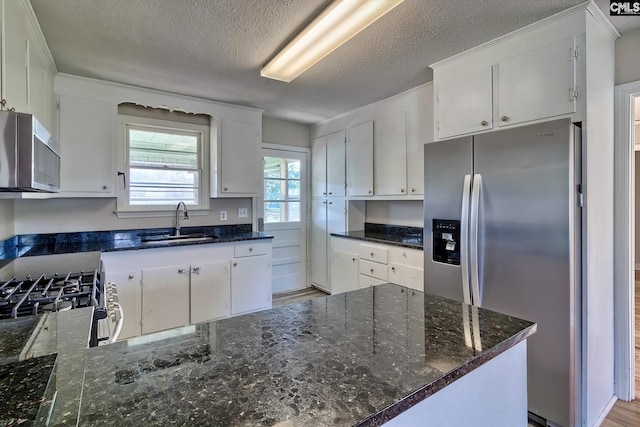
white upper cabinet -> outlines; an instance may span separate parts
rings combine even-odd
[[[453,77],[447,78],[440,81],[434,81],[436,119],[436,136],[441,139],[491,129],[493,121],[492,106],[492,66],[486,66],[478,68],[462,70]]]
[[[3,1],[4,7],[3,21],[2,60],[2,81],[6,84],[2,85],[2,99],[6,100],[5,109],[13,108],[19,112],[30,112],[28,101],[28,42],[30,24],[22,2],[23,1]]]
[[[407,114],[407,194],[412,195],[424,195],[424,144],[433,141],[433,104],[429,103],[421,106],[410,109]]]
[[[327,140],[326,136],[320,136],[322,137],[315,138],[312,143],[312,197],[326,197],[327,193]]]
[[[406,134],[407,130],[406,115],[405,111],[380,118],[375,121],[374,156],[375,194],[388,196],[397,195],[403,195],[407,194],[407,144]]]
[[[334,197],[345,197],[346,178],[345,173],[346,140],[345,131],[343,130],[327,135],[326,143],[326,186],[327,196]]]
[[[312,143],[312,196],[316,198],[321,197],[344,197],[346,184],[345,169],[345,154],[346,146],[345,131],[343,130],[328,135],[315,138]]]
[[[3,40],[1,52],[0,67],[1,81],[5,84],[0,85],[0,96],[5,102],[4,109],[10,109],[35,115],[50,133],[57,139],[57,115],[53,81],[56,74],[56,70],[43,37],[38,27],[34,25],[35,19],[33,12],[25,1],[1,1],[3,13],[0,17],[0,24]]]
[[[219,175],[215,177],[213,188],[214,192],[213,197],[221,197],[258,196],[261,182],[260,149],[261,132],[257,124],[226,119],[223,119],[219,122],[221,126],[221,140],[219,158],[213,160],[217,160],[217,171]]]
[[[575,83],[575,64],[578,52],[575,47],[574,37],[571,37],[498,63],[498,126],[503,126],[571,113],[575,112],[576,106],[577,89]]]
[[[349,132],[347,148],[347,187],[349,196],[372,196],[374,188],[373,165],[373,148],[374,142],[373,125],[373,121],[369,121],[350,128]]]
[[[88,99],[67,95],[60,95],[60,142],[62,150],[61,163],[61,195],[77,197],[85,196],[90,197],[111,197],[115,196],[114,185],[116,174],[114,165],[116,118],[117,112],[115,104],[98,100]]]

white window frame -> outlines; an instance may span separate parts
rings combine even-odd
[[[131,205],[129,201],[129,181],[130,173],[128,128],[133,127],[155,128],[170,131],[199,133],[199,145],[198,168],[200,173],[199,180],[199,205],[187,205],[190,214],[208,214],[210,206],[210,193],[209,189],[210,175],[210,128],[206,126],[195,124],[169,120],[163,120],[127,115],[119,115],[118,170],[125,173],[124,177],[119,177],[118,184],[117,207],[116,213],[119,218],[138,217],[149,217],[170,216],[175,214],[176,205]],[[126,178],[126,189],[124,184]]]

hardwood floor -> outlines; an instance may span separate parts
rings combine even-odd
[[[636,365],[635,370],[635,389],[636,399],[630,402],[621,401],[617,401],[613,408],[603,423],[602,427],[617,427],[640,426],[640,281],[636,281],[635,284],[635,361]],[[636,271],[635,279],[640,280],[640,272]]]
[[[315,298],[327,296],[328,294],[313,287],[309,287],[304,289],[274,294],[272,298],[272,306],[276,307],[288,304]]]

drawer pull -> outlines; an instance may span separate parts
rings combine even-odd
[[[129,274],[131,275],[128,275],[128,279],[130,280],[134,278],[135,276],[133,274]]]
[[[484,120],[479,123],[483,126],[487,126],[488,124],[488,122]]]
[[[249,247],[249,252],[252,252],[253,250],[253,248],[251,247]]]
[[[184,273],[184,269],[178,269],[178,273],[180,274]]]
[[[372,251],[370,254],[371,257],[374,257],[374,253]]]
[[[391,268],[392,272],[395,272],[397,270],[395,269],[397,268],[393,267]]]
[[[233,265],[234,267],[237,266],[237,262],[233,262]]]
[[[371,273],[374,273],[374,269],[372,267],[370,270]]]
[[[355,262],[356,260],[356,258],[352,258],[352,261]]]

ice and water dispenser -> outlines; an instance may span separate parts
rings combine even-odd
[[[433,219],[432,229],[433,261],[456,265],[460,265],[460,221],[456,220]]]

